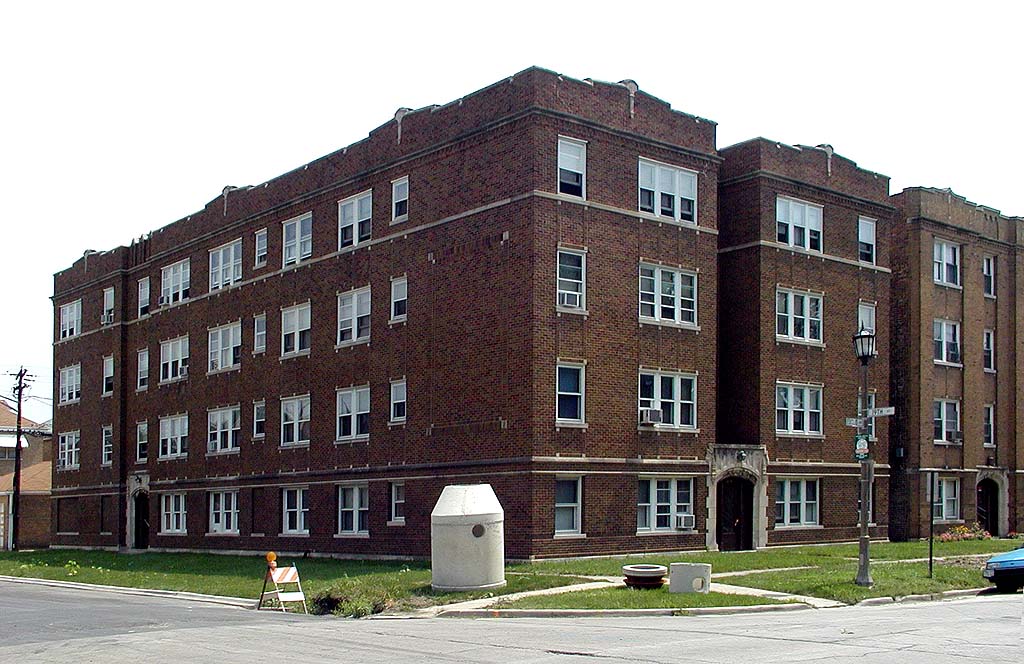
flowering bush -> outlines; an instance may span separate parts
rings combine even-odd
[[[991,539],[991,534],[984,530],[979,523],[976,522],[969,527],[965,525],[956,525],[939,535],[939,541],[944,542],[951,542],[971,540],[986,540]]]

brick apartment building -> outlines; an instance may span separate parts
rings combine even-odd
[[[970,202],[948,190],[910,188],[892,197],[898,212],[892,242],[902,250],[893,253],[893,398],[898,411],[893,423],[893,449],[891,533],[894,538],[928,536],[932,509],[937,531],[953,524],[978,522],[991,533],[1001,535],[1022,528],[1020,500],[1024,493],[1024,450],[1016,443],[1024,428],[1024,355],[1019,348],[1024,336],[1024,311],[1020,296],[1024,290],[1024,219],[1004,216],[999,211]]]
[[[725,491],[749,492],[754,481],[754,546],[857,538],[860,464],[853,459],[853,434],[843,421],[858,414],[859,365],[851,338],[862,327],[875,331],[878,355],[870,364],[868,406],[888,404],[890,251],[888,237],[893,212],[888,195],[888,178],[863,169],[825,147],[790,146],[759,138],[721,149],[719,265],[720,362],[719,429],[720,450],[745,457],[746,478],[736,487],[719,482],[718,515],[728,515],[728,504],[740,504]],[[871,536],[886,536],[888,433],[883,417],[873,424],[871,448],[877,465],[872,504]],[[748,514],[729,515],[742,526]]]

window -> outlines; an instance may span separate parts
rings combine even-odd
[[[777,336],[783,339],[821,343],[822,339],[822,299],[820,295],[802,292],[778,289],[776,297],[777,305]]]
[[[866,432],[871,439],[875,439],[875,418],[865,418]],[[876,393],[869,390],[867,397],[866,409],[870,409],[875,408],[876,404]],[[865,405],[862,400],[862,391],[858,388],[858,417],[862,417],[864,413]]]
[[[859,217],[858,224],[858,256],[860,261],[874,264],[876,260],[876,220],[865,217]]]
[[[189,298],[190,280],[190,259],[186,259],[161,269],[161,289],[160,306],[166,306]]]
[[[694,223],[696,211],[697,172],[695,172],[640,159],[639,164],[639,210],[680,221]]]
[[[210,271],[210,291],[228,286],[242,279],[242,239],[230,243],[209,251]]]
[[[338,532],[343,535],[368,535],[368,516],[369,512],[368,485],[364,485],[345,486],[339,487],[339,517]]]
[[[161,382],[187,377],[189,358],[189,348],[188,337],[186,336],[161,343]]]
[[[101,324],[108,324],[113,322],[114,318],[114,287],[110,287],[103,290],[103,312],[101,320]]]
[[[652,409],[661,411],[661,427],[696,428],[696,376],[647,372],[640,372],[639,377],[639,410]]]
[[[138,316],[141,317],[149,313],[150,305],[150,281],[149,277],[145,277],[138,280]]]
[[[253,438],[262,438],[265,436],[266,416],[265,402],[261,400],[262,401],[255,401],[253,405]]]
[[[996,372],[996,368],[994,358],[994,331],[986,329],[983,333],[983,366],[986,371]]]
[[[778,383],[776,389],[776,433],[822,435],[822,387]]]
[[[111,355],[103,358],[103,377],[102,394],[107,397],[113,393],[114,385],[114,359]]]
[[[209,331],[208,355],[208,371],[213,372],[235,368],[239,367],[241,352],[241,323],[237,322],[228,325],[213,329]]]
[[[308,352],[310,348],[311,322],[310,303],[301,305],[282,310],[282,332],[281,337],[282,347],[281,352],[283,357]]]
[[[937,399],[933,401],[933,439],[936,444],[962,444],[962,435],[960,429],[960,401]]]
[[[637,513],[637,532],[666,531],[676,530],[676,516],[693,513],[693,483],[691,478],[668,479],[640,478],[638,482]]]
[[[586,309],[586,286],[585,282],[586,266],[586,254],[580,251],[564,250],[558,250],[557,257],[558,264],[557,273],[557,306],[572,309]]]
[[[857,329],[860,330],[862,329],[874,332],[876,329],[876,304],[862,301],[858,305],[858,310]]]
[[[283,250],[282,254],[283,266],[295,264],[311,256],[312,252],[312,216],[310,212],[299,217],[283,222]]]
[[[210,492],[209,499],[210,516],[209,521],[209,532],[215,534],[238,534],[238,491],[223,491],[221,492]]]
[[[254,315],[254,329],[253,354],[265,352],[266,347],[266,314]]]
[[[822,220],[823,210],[822,206],[799,200],[778,196],[777,201],[777,238],[778,242],[792,246],[819,252],[822,252]]]
[[[935,484],[935,494],[932,500],[933,517],[938,520],[959,520],[960,516],[959,493],[959,479],[941,478]]]
[[[405,486],[403,482],[392,482],[390,485],[390,503],[389,522],[396,524],[405,522],[405,513],[404,509],[405,501]]]
[[[390,322],[398,322],[406,320],[407,316],[407,277],[398,277],[391,280],[391,297]]]
[[[555,480],[555,535],[564,534],[577,534],[581,532],[581,478],[560,478]]]
[[[409,195],[409,181],[407,176],[392,182],[392,222],[400,222],[406,220],[408,215]]]
[[[137,354],[137,389],[141,390],[148,388],[149,368],[149,353],[148,349],[140,349]]]
[[[959,341],[960,331],[960,323],[936,319],[933,323],[933,359],[937,362],[944,362],[958,365],[961,361]]]
[[[59,388],[59,403],[67,403],[79,400],[81,395],[81,365],[78,364],[60,369]]]
[[[372,230],[372,191],[369,191],[356,195],[339,202],[339,235],[338,246],[339,250],[367,241],[371,238]]]
[[[995,430],[995,414],[994,405],[988,404],[983,407],[983,445],[986,447],[996,447]]]
[[[79,469],[80,435],[80,431],[66,432],[58,436],[58,456],[57,465],[58,469],[67,470]]]
[[[776,479],[775,523],[776,527],[818,525],[818,480]]]
[[[108,425],[101,428],[101,439],[102,443],[101,452],[101,465],[106,466],[111,465],[113,452],[113,435],[112,426]]]
[[[960,286],[959,264],[960,246],[936,238],[933,249],[933,278],[936,283],[953,286]]]
[[[584,369],[583,365],[563,365],[559,364],[556,368],[557,377],[556,398],[556,422],[579,423],[584,422],[584,391],[585,387]]]
[[[282,490],[283,520],[282,533],[288,535],[305,535],[309,533],[307,524],[308,508],[308,488],[287,488]]]
[[[188,456],[188,414],[160,418],[160,439],[159,458],[175,458]]]
[[[268,246],[267,239],[267,229],[261,229],[256,232],[254,237],[255,251],[255,258],[254,267],[258,268],[266,265],[267,263]]]
[[[62,339],[73,337],[82,333],[81,322],[81,301],[80,299],[60,307],[60,327],[59,338]]]
[[[240,427],[240,406],[231,407],[212,410],[208,412],[208,453],[226,452],[239,449]]]
[[[689,325],[696,325],[696,297],[697,279],[696,274],[649,265],[641,264],[639,268],[639,318]]]
[[[186,520],[186,493],[172,493],[161,495],[161,532],[172,534],[185,534],[187,529]]]
[[[337,341],[338,345],[355,343],[359,341],[370,340],[370,325],[371,295],[369,286],[361,289],[351,291],[338,296],[338,332]]]
[[[402,380],[392,381],[390,387],[390,420],[392,423],[405,422],[407,415],[407,387],[405,379]]]
[[[148,422],[138,422],[137,425],[136,448],[136,462],[144,462],[148,460]]]
[[[308,445],[310,441],[310,396],[305,396],[282,399],[281,404],[281,446],[296,445]]]
[[[370,387],[362,387],[337,391],[337,418],[336,439],[345,440],[356,438],[366,438],[369,434]]]
[[[558,193],[586,198],[586,142],[569,138],[558,138]]]
[[[983,256],[982,265],[984,288],[984,295],[992,297],[996,296],[995,271],[995,262],[996,260],[994,256]]]

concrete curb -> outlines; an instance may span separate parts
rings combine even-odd
[[[210,595],[180,591],[175,591],[134,588],[43,579],[27,577],[16,577],[0,575],[0,581],[15,583],[111,593],[183,600],[230,606],[247,609],[255,609],[258,600],[223,596]]]
[[[897,597],[885,597],[871,598],[863,600],[853,606],[873,606],[898,603],[911,603],[916,602],[939,601],[946,599],[951,599],[976,596],[983,592],[989,590],[989,588],[970,589],[954,590],[936,593],[913,595]]]
[[[618,617],[721,615],[807,610],[814,608],[804,604],[794,603],[727,607],[677,608],[632,609],[481,609],[442,611],[435,617],[444,618],[557,618]]]

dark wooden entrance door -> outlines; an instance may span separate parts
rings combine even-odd
[[[149,494],[140,490],[134,497],[134,548],[139,549],[147,549],[149,544]]]
[[[717,540],[719,549],[725,551],[753,549],[753,483],[743,478],[734,476],[720,481],[717,486]]]
[[[993,479],[984,479],[977,485],[977,520],[981,527],[994,536],[998,536],[999,500],[999,493],[998,486]]]

